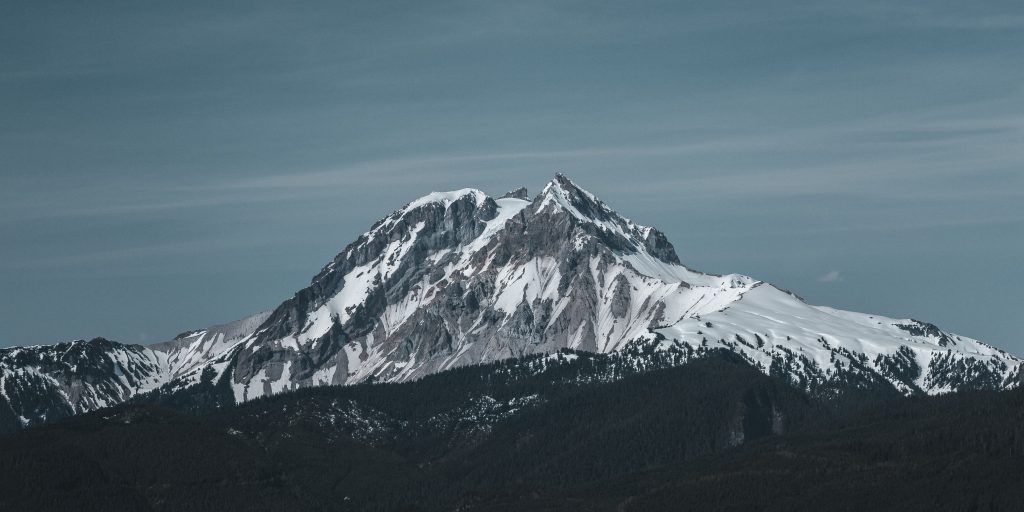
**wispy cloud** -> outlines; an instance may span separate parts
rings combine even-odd
[[[9,270],[30,270],[51,269],[59,267],[81,268],[100,267],[111,265],[135,264],[145,267],[152,264],[159,258],[197,258],[212,254],[221,253],[228,249],[253,249],[275,245],[274,241],[266,239],[245,239],[233,238],[212,240],[191,240],[153,244],[72,254],[65,254],[43,257],[37,257],[30,260],[13,260],[0,263],[0,269]]]
[[[832,283],[841,281],[842,277],[839,271],[835,270],[831,270],[817,279],[818,282],[825,283]]]
[[[986,115],[998,106],[975,107],[979,112],[944,109],[899,115],[891,114],[870,119],[768,132],[705,134],[666,144],[613,144],[563,148],[415,154],[350,162],[329,168],[229,177],[197,178],[183,183],[147,182],[119,186],[119,193],[105,193],[100,189],[84,190],[69,197],[11,198],[1,205],[8,222],[30,219],[155,213],[179,210],[212,208],[228,205],[285,202],[327,195],[340,188],[399,186],[419,191],[440,182],[474,184],[503,172],[531,171],[540,176],[560,167],[609,174],[620,174],[619,165],[628,165],[644,175],[663,168],[654,178],[633,182],[631,192],[670,193],[695,202],[724,195],[736,200],[752,197],[793,197],[837,194],[899,200],[911,191],[914,201],[1024,197],[1024,188],[1010,170],[1024,165],[1024,152],[1018,143],[1024,135],[1024,114],[1007,105],[1003,113]],[[999,180],[983,180],[986,173],[1011,173]],[[729,164],[738,154],[751,163]],[[997,219],[1016,218],[1003,212]],[[689,162],[702,161],[700,168]],[[76,198],[90,198],[85,204]]]

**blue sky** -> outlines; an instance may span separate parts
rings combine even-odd
[[[250,2],[238,10],[203,2],[9,2],[0,7],[0,246],[0,345],[45,343],[98,336],[143,344],[275,306],[300,288],[338,251],[386,213],[427,192],[473,186],[495,194],[523,184],[535,192],[559,170],[634,220],[665,230],[687,265],[706,271],[744,273],[792,289],[813,303],[922,320],[1024,354],[1024,341],[1016,320],[1022,305],[1024,226],[1024,4],[1016,2],[823,2]]]

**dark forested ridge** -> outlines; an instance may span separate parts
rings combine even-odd
[[[567,353],[458,369],[410,383],[305,389],[230,407],[182,407],[176,397],[160,396],[0,437],[0,510],[24,510],[504,510],[1017,510],[1024,494],[1024,391],[979,392],[937,397],[904,398],[885,388],[848,389],[840,393],[808,394],[779,379],[767,377],[736,355],[714,352],[681,366],[638,373],[620,359]]]

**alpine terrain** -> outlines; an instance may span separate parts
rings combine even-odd
[[[684,266],[663,232],[631,222],[565,176],[558,175],[531,199],[523,188],[496,198],[474,189],[429,194],[409,203],[373,225],[332,260],[305,287],[273,310],[223,325],[183,333],[173,340],[148,346],[128,345],[102,339],[0,350],[0,429],[16,429],[136,399],[161,398],[181,402],[240,403],[298,388],[371,382],[404,382],[458,367],[546,353],[578,353],[607,354],[634,371],[680,365],[713,352],[729,351],[757,370],[808,392],[827,395],[841,389],[889,389],[904,395],[940,394],[966,390],[1004,390],[1020,385],[1022,360],[974,339],[943,331],[933,324],[810,305],[794,294],[748,276],[706,274]]]

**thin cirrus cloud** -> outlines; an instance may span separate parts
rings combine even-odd
[[[835,270],[831,270],[817,279],[818,282],[825,283],[833,283],[837,282],[842,281],[842,277],[839,271]]]

